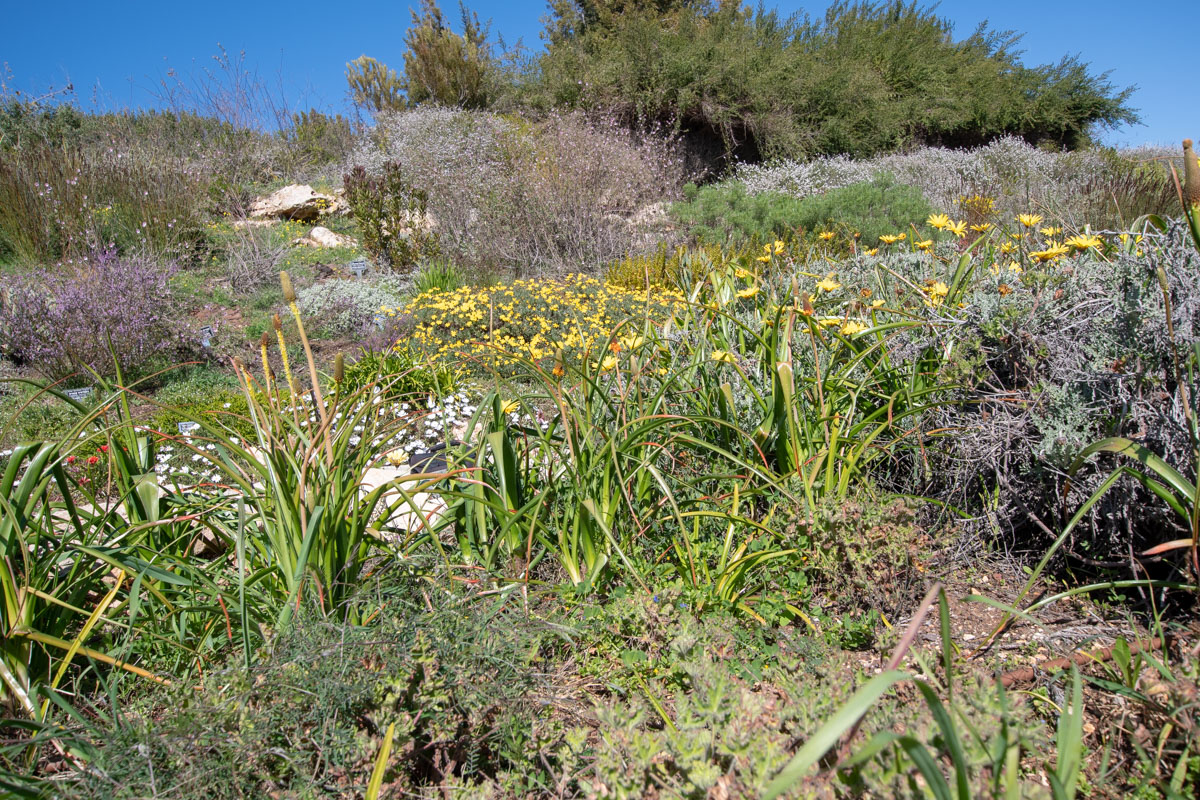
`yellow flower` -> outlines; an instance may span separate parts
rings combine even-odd
[[[1034,214],[1021,214],[1017,217],[1017,221],[1025,227],[1030,228],[1036,227],[1043,219],[1042,215]]]
[[[1060,234],[1062,231],[1061,227],[1050,226],[1048,227],[1040,228],[1039,230],[1042,235],[1048,237],[1054,236]]]
[[[880,241],[889,245],[893,244],[904,238],[903,234],[899,235],[885,234],[879,237]]]
[[[774,242],[774,254],[778,255],[783,253],[785,248],[785,243],[779,239]]]
[[[639,348],[645,343],[645,338],[639,335],[631,334],[621,338],[621,345],[627,350],[635,350]]]
[[[818,324],[822,327],[831,327],[840,325],[843,320],[839,317],[827,317],[821,319]]]
[[[885,302],[883,299],[876,299],[871,302],[871,308],[875,309],[879,308],[883,306]]]
[[[856,320],[847,320],[842,326],[840,330],[841,335],[850,336],[866,330],[867,326]]]
[[[970,226],[970,230],[980,233],[984,233],[990,230],[994,227],[992,223],[988,222],[974,224]]]
[[[817,283],[817,287],[820,291],[827,292],[832,292],[842,287],[841,284],[835,280],[832,273]]]
[[[769,253],[762,256],[757,257],[757,261],[766,263],[770,261],[772,257]]]
[[[760,290],[757,286],[753,286],[737,291],[737,297],[744,299],[752,298],[758,294]]]
[[[965,221],[960,220],[947,225],[947,229],[957,237],[963,239],[966,235],[966,225]]]
[[[1021,274],[1023,271],[1021,265],[1014,261],[1015,262],[1010,262],[1007,268],[1009,271],[1015,274]]]
[[[934,240],[930,239],[916,242],[915,244],[918,250],[925,251],[931,248]]]
[[[1048,242],[1045,250],[1032,252],[1028,255],[1041,263],[1043,263],[1054,260],[1066,255],[1070,252],[1070,248],[1055,242]]]
[[[612,370],[618,365],[618,358],[614,355],[609,355],[604,358],[599,365],[600,372],[607,372]]]
[[[1001,253],[1008,254],[1013,252],[1017,249],[1017,245],[1012,242],[1006,241],[999,247]]]
[[[409,453],[402,449],[397,449],[391,451],[386,454],[386,459],[390,465],[397,467],[407,463],[409,457]]]
[[[726,363],[733,364],[735,361],[733,354],[727,351],[719,350],[714,350],[710,355],[710,360],[720,363]]]
[[[835,233],[832,231],[824,231],[819,234],[819,238],[824,241],[830,241],[835,237]]]
[[[864,254],[868,256],[875,256],[878,252],[878,248],[872,248],[870,249],[865,249]]]
[[[939,214],[931,214],[926,221],[928,225],[938,230],[942,230],[946,228],[950,225],[950,217],[946,214],[943,213]]]
[[[1102,239],[1094,234],[1089,234],[1085,235],[1077,235],[1066,240],[1064,244],[1080,251],[1091,249],[1099,249],[1103,244]]]
[[[933,297],[943,298],[947,296],[949,291],[949,287],[944,282],[939,280],[928,286],[927,291]]]
[[[520,406],[519,401],[513,400],[514,401],[509,401],[502,404],[501,409],[502,413],[506,415],[513,413],[518,410]]]
[[[735,277],[740,279],[744,279],[752,277],[753,273],[743,268],[739,267],[734,272]]]

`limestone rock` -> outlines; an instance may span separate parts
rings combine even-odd
[[[250,206],[250,218],[274,218],[303,221],[312,221],[337,212],[343,207],[343,201],[333,195],[318,193],[310,185],[292,184],[264,197],[257,198]]]
[[[235,230],[241,230],[267,228],[275,224],[275,220],[265,219],[241,219],[232,221],[232,225]]]
[[[306,236],[295,239],[292,244],[304,246],[324,248],[347,247],[353,247],[357,244],[356,240],[352,237],[336,233],[322,226],[315,226]]]

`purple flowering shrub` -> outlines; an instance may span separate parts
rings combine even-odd
[[[171,293],[169,281],[175,267],[161,265],[146,257],[120,256],[109,249],[73,266],[47,267],[0,293],[0,353],[53,381],[90,369],[106,377],[115,377],[115,367],[118,363],[126,379],[149,372],[150,368],[179,356],[182,342],[171,314]]]

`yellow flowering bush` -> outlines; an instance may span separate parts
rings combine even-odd
[[[582,361],[587,353],[604,347],[607,339],[622,321],[632,317],[636,328],[665,321],[686,303],[678,292],[657,287],[648,291],[612,285],[584,275],[572,275],[560,280],[516,280],[509,284],[489,287],[463,287],[453,291],[429,290],[401,307],[381,309],[388,317],[411,316],[413,327],[405,342],[435,364],[467,360],[485,365],[498,365],[517,357],[541,360],[561,356],[565,359]]]

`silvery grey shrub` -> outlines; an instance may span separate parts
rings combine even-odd
[[[781,192],[802,198],[870,179],[875,173],[888,172],[899,182],[919,187],[933,206],[953,213],[960,197],[978,194],[995,198],[999,215],[1009,218],[1026,211],[1039,211],[1080,227],[1087,223],[1097,224],[1098,220],[1087,217],[1106,202],[1106,179],[1117,180],[1120,164],[1100,151],[1052,152],[1035,147],[1011,135],[978,148],[958,150],[928,147],[856,161],[846,156],[821,157],[805,161],[791,160],[759,165],[741,165],[730,179],[743,182],[751,193]],[[1120,153],[1127,162],[1142,163],[1179,159],[1174,151],[1154,148],[1141,148]]]
[[[427,192],[440,243],[455,260],[486,269],[508,269],[518,275],[594,269],[646,244],[629,218],[648,205],[677,197],[684,179],[682,161],[670,140],[657,135],[634,136],[613,121],[590,119],[578,114],[553,114],[535,121],[482,112],[430,107],[380,115],[373,129],[364,134],[346,166],[361,165],[376,174],[388,160],[398,161],[415,184]]]

